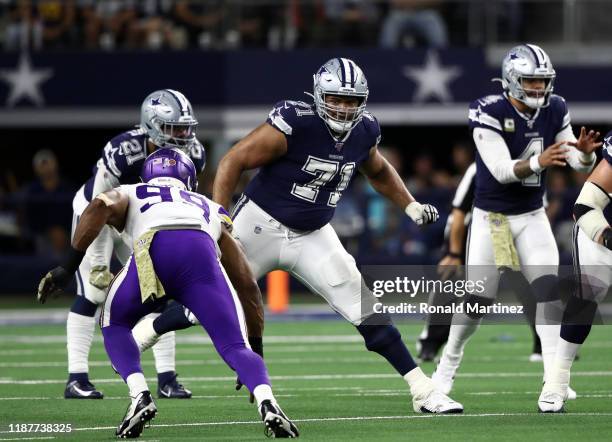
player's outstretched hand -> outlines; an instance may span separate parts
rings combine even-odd
[[[569,142],[565,141],[560,141],[549,146],[539,155],[538,160],[539,163],[542,168],[546,168],[552,166],[566,166],[567,152],[570,150],[566,147],[563,146]]]
[[[418,226],[429,224],[436,222],[439,218],[439,214],[436,208],[429,204],[421,204],[415,201],[406,206],[405,212]]]
[[[70,281],[72,274],[68,273],[62,266],[58,266],[46,274],[41,280],[38,287],[37,298],[39,302],[44,304],[46,301],[49,296],[57,297],[62,291],[62,290]]]
[[[571,145],[575,147],[580,151],[586,154],[590,154],[600,147],[601,147],[603,143],[596,140],[600,137],[600,133],[590,129],[588,134],[584,125],[581,129],[579,137],[576,142],[568,142],[567,144]]]

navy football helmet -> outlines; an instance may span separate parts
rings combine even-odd
[[[158,149],[147,157],[144,162],[140,176],[143,182],[160,185],[170,185],[183,187],[190,191],[195,191],[197,188],[197,172],[194,164],[190,157],[180,150],[176,149]]]

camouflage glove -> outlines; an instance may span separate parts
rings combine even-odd
[[[49,296],[56,297],[62,293],[62,289],[69,283],[73,275],[61,266],[58,266],[47,273],[41,280],[38,286],[37,299],[41,304],[45,303]]]
[[[259,355],[263,358],[263,343],[261,337],[249,337],[249,343],[253,352],[257,353]],[[237,391],[241,389],[243,384],[237,376],[235,388]],[[250,393],[249,398],[249,403],[254,403],[255,399],[253,393]]]
[[[92,266],[89,279],[89,283],[95,287],[101,290],[106,290],[115,276],[109,271],[107,266],[102,265]]]

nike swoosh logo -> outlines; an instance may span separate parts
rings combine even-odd
[[[81,389],[76,386],[73,386],[74,390],[78,393],[83,396],[89,396],[94,392],[92,391],[85,391]]]
[[[543,403],[549,404],[553,405],[554,403],[555,402],[545,401],[540,401]]]
[[[170,393],[166,393],[166,391],[162,389],[160,389],[161,394],[167,397],[170,397],[171,395],[171,391]]]

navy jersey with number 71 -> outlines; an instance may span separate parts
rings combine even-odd
[[[285,101],[276,103],[266,122],[283,133],[287,140],[287,153],[280,158],[262,167],[246,188],[245,195],[275,219],[290,228],[297,230],[311,231],[321,228],[331,220],[340,198],[351,182],[362,163],[368,159],[370,149],[380,142],[380,129],[377,119],[365,111],[362,120],[352,131],[346,140],[338,141],[332,137],[323,119],[318,116],[314,107],[304,102]]]

